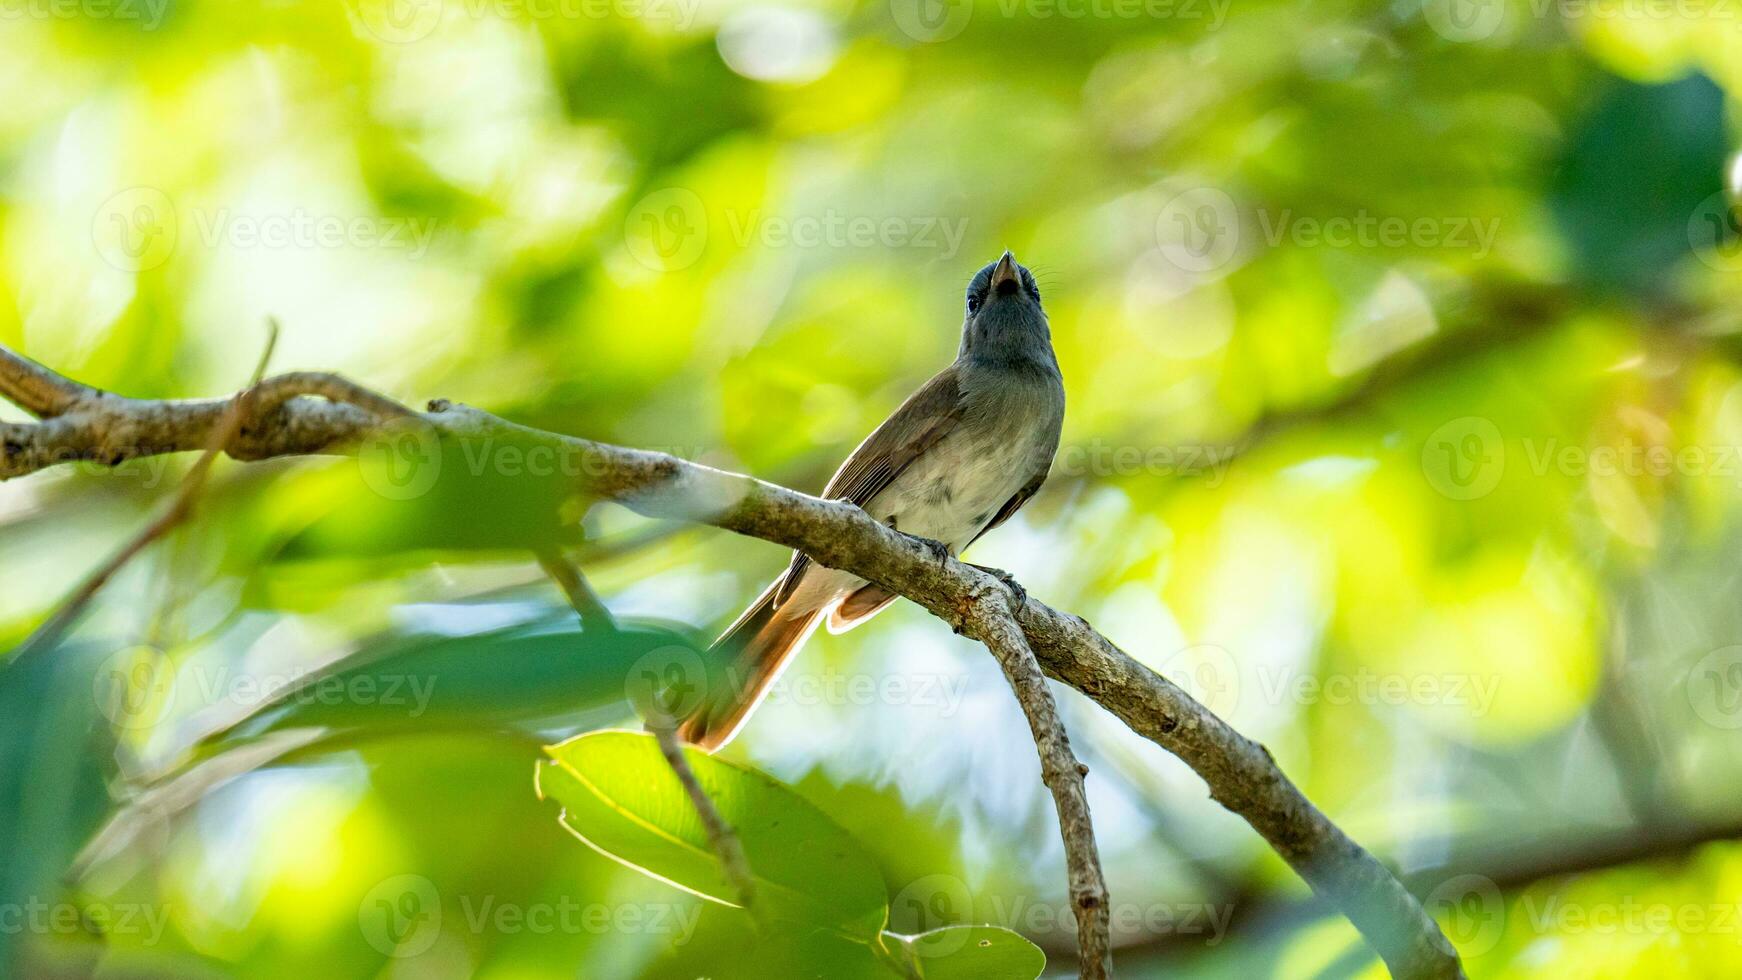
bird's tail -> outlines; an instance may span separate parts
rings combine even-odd
[[[683,739],[707,751],[716,751],[732,739],[782,670],[822,620],[827,608],[804,607],[792,596],[777,609],[774,602],[778,579],[715,641],[710,651],[718,657],[701,704],[679,725],[678,732]]]

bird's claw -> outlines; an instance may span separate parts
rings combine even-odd
[[[1028,596],[1025,589],[1010,572],[994,567],[976,565],[972,567],[999,579],[1014,594],[1018,608],[1026,604]]]
[[[952,556],[951,549],[944,543],[934,539],[916,536],[912,536],[917,542],[928,550],[941,566]]]

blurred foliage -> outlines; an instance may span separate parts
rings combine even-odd
[[[1012,931],[984,926],[946,927],[910,937],[887,932],[888,904],[883,881],[873,860],[852,837],[800,796],[765,775],[687,748],[684,753],[698,783],[741,843],[753,894],[749,907],[723,871],[708,832],[675,774],[668,770],[652,735],[599,731],[546,749],[551,760],[538,769],[539,796],[562,803],[561,823],[596,850],[660,881],[753,915],[761,935],[750,955],[732,965],[728,973],[748,977],[914,976],[924,978],[978,977],[987,980],[1036,980],[1045,962],[1040,950]]]
[[[955,351],[963,283],[1006,246],[1038,272],[1070,398],[1062,453],[1044,493],[974,552],[1180,681],[1272,751],[1312,799],[1419,885],[1478,977],[1735,976],[1741,866],[1733,786],[1742,775],[1742,508],[1742,243],[1735,156],[1742,25],[1724,4],[1150,0],[800,0],[778,5],[727,0],[456,0],[24,2],[0,17],[0,342],[92,384],[137,396],[213,396],[243,383],[270,314],[285,324],[275,369],[335,369],[407,401],[451,397],[535,426],[678,454],[814,491],[856,441]],[[362,456],[221,466],[195,521],[126,569],[62,651],[0,671],[1,954],[27,976],[699,977],[757,962],[743,913],[686,895],[576,844],[530,790],[538,746],[625,720],[648,641],[683,649],[729,620],[785,562],[778,548],[573,501],[569,471],[541,472],[520,446],[433,445],[413,431]],[[990,658],[905,603],[847,637],[816,637],[730,752],[790,785],[875,862],[894,934],[986,923],[1020,932],[1068,972],[1073,939],[1053,818],[1023,721]],[[1373,958],[1181,765],[1074,695],[1064,702],[1101,830],[1122,976],[1378,976]],[[0,486],[0,644],[16,644],[151,511],[189,461],[150,459],[109,471],[72,466]],[[64,884],[64,866],[105,815],[253,726],[334,734],[138,821],[136,841]],[[320,678],[373,676],[401,656],[439,665],[449,724],[382,727],[379,687],[330,705],[294,701]],[[526,550],[568,545],[627,628],[594,650]]]

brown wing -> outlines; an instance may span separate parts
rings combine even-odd
[[[821,495],[828,499],[846,500],[863,508],[915,459],[954,429],[961,419],[961,397],[954,365],[930,379],[861,443],[836,472]],[[774,603],[777,607],[789,597],[809,563],[809,556],[796,552],[775,593]]]
[[[989,523],[968,542],[969,546],[981,536],[1005,522],[1012,516],[1031,498],[1037,493],[1047,478],[1048,470],[1043,470],[1005,503]]]

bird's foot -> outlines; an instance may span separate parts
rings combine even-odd
[[[990,566],[972,565],[976,569],[999,579],[1014,594],[1018,608],[1026,604],[1028,596],[1025,589],[1012,574],[1004,570]]]
[[[940,541],[915,535],[909,535],[919,544],[928,550],[941,566],[954,555],[948,545]]]

